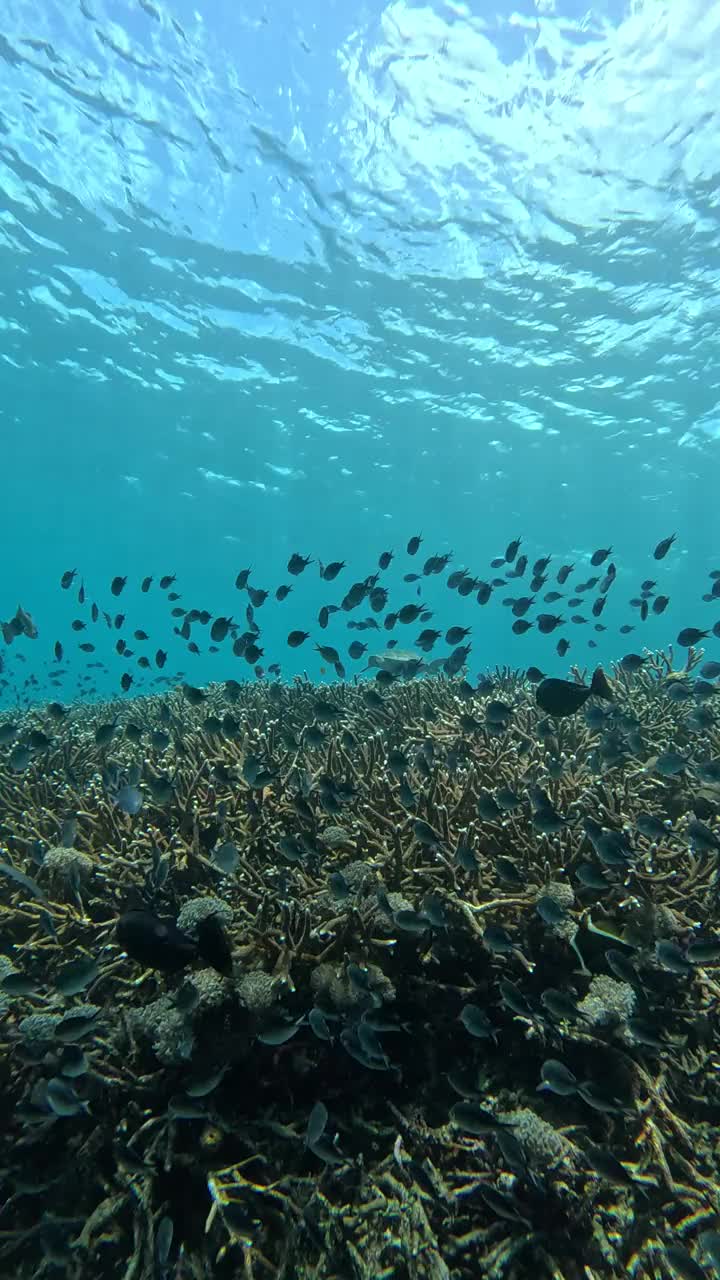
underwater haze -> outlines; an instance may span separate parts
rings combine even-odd
[[[440,579],[423,585],[422,599],[441,627],[472,626],[471,670],[535,664],[556,674],[666,644],[686,625],[710,630],[717,617],[701,598],[715,564],[718,412],[717,334],[720,3],[577,4],[547,0],[512,5],[287,3],[27,3],[11,0],[3,8],[1,39],[0,416],[5,553],[0,596],[0,618],[27,609],[39,633],[36,645],[21,636],[6,656],[5,702],[49,693],[55,641],[63,644],[62,696],[118,693],[123,670],[113,636],[95,637],[92,674],[71,630],[77,585],[113,615],[110,580],[127,576],[123,614],[169,654],[165,678],[224,679],[239,665],[200,642],[189,658],[165,600],[138,594],[143,577],[176,574],[180,605],[245,622],[233,580],[248,565],[255,585],[275,591],[291,554],[348,562],[347,584],[370,573],[385,548],[397,553],[386,583],[397,602],[417,597],[402,581],[406,540],[422,533],[421,556],[454,552],[454,563],[491,582],[490,562],[518,535],[530,561],[551,554],[549,589],[562,562],[586,567],[594,549],[612,547],[617,579],[599,630],[567,621],[557,635],[513,634],[497,590],[489,608],[449,598]],[[264,663],[321,678],[321,658],[285,645],[293,627],[315,632],[318,608],[333,601],[313,564],[284,604],[264,606]],[[633,606],[643,579],[658,579],[669,608],[640,625]],[[651,550],[674,531],[679,537],[659,576]],[[76,567],[74,591],[60,593],[60,576]],[[560,633],[572,641],[567,659],[555,653]],[[134,689],[156,687],[133,666]]]
[[[363,0],[4,0],[0,5],[0,817],[0,1279],[41,1280],[717,1280],[720,1275],[720,340],[720,0],[514,0]]]

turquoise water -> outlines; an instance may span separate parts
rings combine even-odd
[[[116,693],[126,664],[113,650],[117,636],[142,627],[168,653],[167,679],[255,678],[228,650],[188,656],[158,589],[139,593],[143,576],[176,573],[181,605],[244,621],[245,599],[232,585],[239,569],[252,565],[255,586],[295,585],[289,599],[258,610],[266,663],[320,677],[322,660],[311,648],[288,650],[287,631],[300,626],[316,639],[347,647],[344,615],[318,634],[316,612],[374,569],[381,550],[394,548],[397,560],[385,578],[393,608],[418,597],[401,575],[422,568],[403,553],[411,533],[425,537],[419,557],[447,551],[482,580],[515,535],[531,559],[551,553],[550,579],[561,563],[577,562],[576,581],[588,578],[591,551],[612,545],[618,573],[598,634],[578,625],[550,635],[513,636],[499,590],[486,608],[446,592],[445,574],[421,584],[436,626],[472,625],[471,673],[504,663],[558,673],[671,643],[682,626],[713,627],[720,610],[701,599],[717,561],[718,340],[717,335],[720,4],[708,3],[466,5],[225,3],[10,3],[0,23],[0,415],[4,546],[0,618],[28,609],[40,634],[5,647],[5,699]],[[60,591],[60,576],[72,567],[100,608],[127,614],[125,630],[96,629],[91,657],[77,651],[75,591]],[[314,564],[296,581],[284,569],[292,552],[349,563],[336,584],[322,583]],[[672,603],[642,626],[628,602],[649,577]],[[654,544],[674,531],[679,541],[661,565],[651,559]],[[58,638],[66,651],[60,684],[48,683]],[[113,601],[108,585],[116,574],[129,576],[121,601]],[[131,666],[135,693],[158,679]],[[393,633],[409,648],[422,624]],[[573,641],[566,659],[555,653],[559,633]]]

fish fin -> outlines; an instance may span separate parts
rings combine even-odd
[[[609,701],[614,701],[614,695],[608,679],[603,671],[602,667],[597,667],[593,675],[590,687],[591,694]]]

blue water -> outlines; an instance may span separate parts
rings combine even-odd
[[[618,576],[597,634],[588,626],[513,637],[501,590],[486,608],[446,592],[444,575],[421,585],[437,626],[472,625],[471,674],[504,662],[559,673],[672,642],[681,626],[712,627],[720,608],[701,600],[718,560],[718,370],[720,3],[605,3],[421,4],[185,3],[7,0],[0,25],[0,405],[3,560],[0,619],[27,608],[40,632],[5,649],[5,699],[74,695],[88,661],[103,661],[86,684],[96,694],[118,695],[121,672],[135,670],[134,691],[157,686],[113,652],[117,636],[142,626],[170,655],[165,675],[193,680],[255,677],[229,650],[192,656],[175,636],[164,595],[139,593],[141,577],[175,572],[182,604],[243,620],[246,601],[232,586],[238,570],[252,564],[255,586],[295,585],[289,600],[258,610],[266,663],[319,678],[323,660],[309,647],[288,651],[285,635],[297,626],[343,649],[353,637],[342,614],[318,633],[316,612],[374,569],[380,551],[394,548],[390,608],[417,598],[402,573],[422,568],[403,554],[409,535],[423,532],[423,556],[448,550],[482,580],[514,535],[529,556],[578,563],[574,581],[587,579],[592,550],[612,545]],[[94,628],[95,655],[81,655],[69,624],[80,610],[59,576],[74,567],[99,607],[128,615],[123,632]],[[666,613],[641,625],[628,603],[648,576],[672,601]],[[296,581],[284,569],[291,552],[349,563],[335,585],[321,583],[314,564]],[[59,688],[47,684],[57,638],[65,644],[67,674]],[[662,565],[651,560],[656,541],[677,530],[678,542]],[[113,602],[108,585],[116,573],[130,579],[121,600]],[[408,648],[421,624],[393,633]],[[573,641],[566,659],[555,654],[560,633]]]

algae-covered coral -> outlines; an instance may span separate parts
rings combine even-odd
[[[612,703],[559,722],[541,716],[530,683],[507,671],[483,678],[478,688],[443,677],[336,685],[211,686],[198,698],[183,692],[66,712],[51,723],[39,710],[15,718],[12,742],[40,735],[22,770],[6,745],[0,768],[3,855],[2,1103],[0,1158],[7,1195],[0,1224],[2,1274],[83,1277],[384,1277],[655,1276],[665,1264],[710,1267],[718,1205],[718,836],[720,736],[713,725],[697,729],[692,658],[678,678],[664,654],[635,674],[615,670]],[[122,948],[118,920],[152,934]],[[152,950],[178,938],[172,966]],[[691,696],[670,696],[679,680]]]

